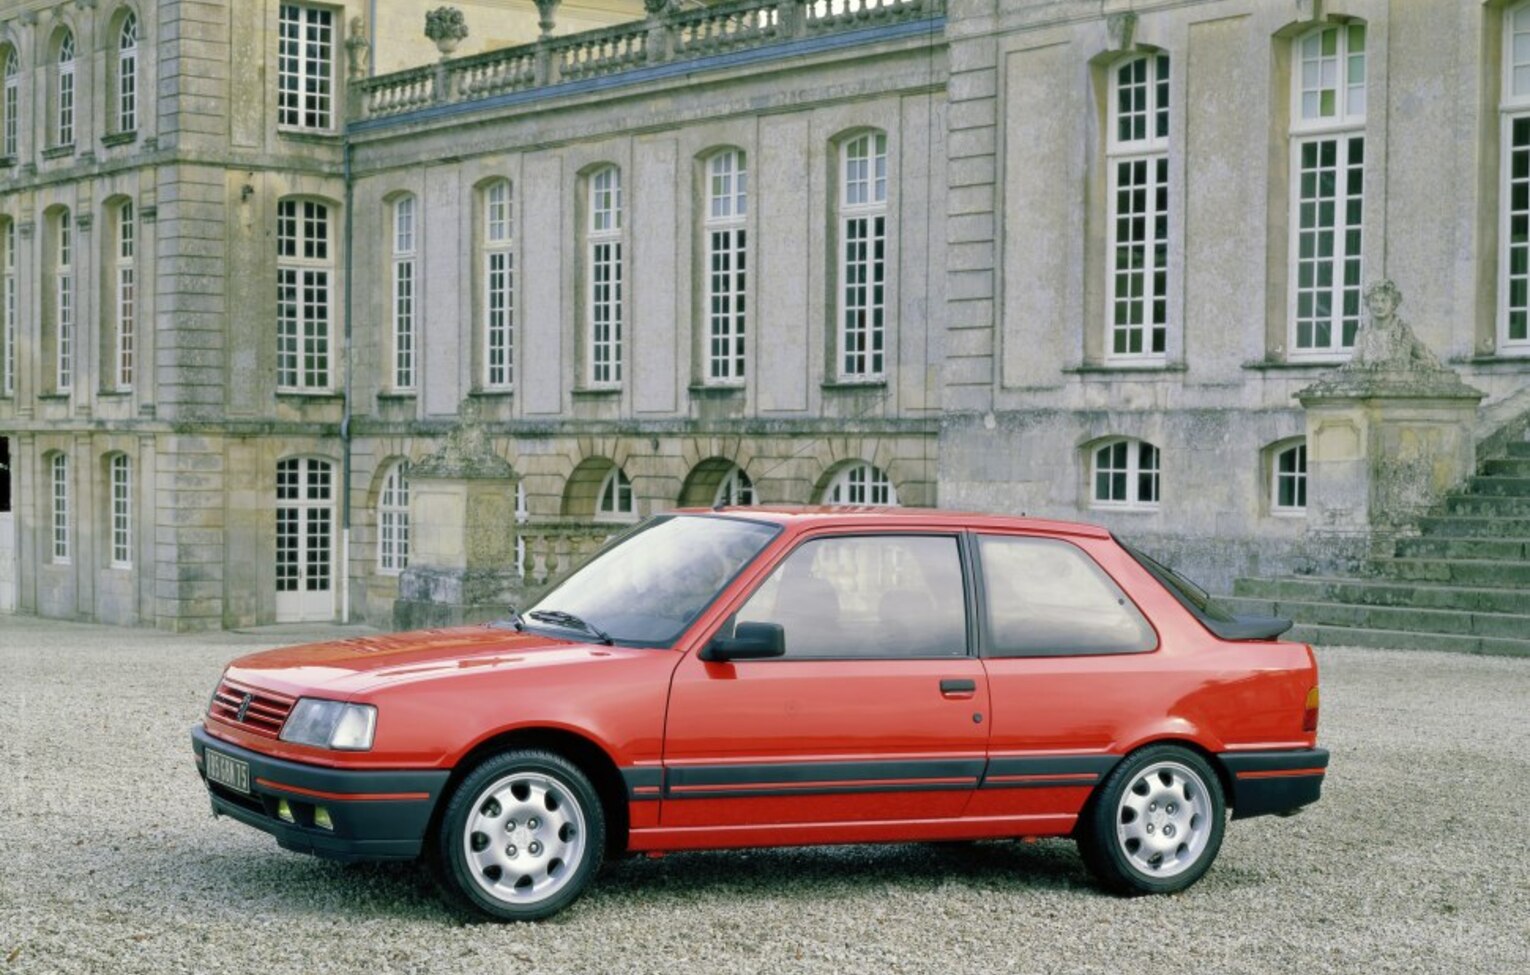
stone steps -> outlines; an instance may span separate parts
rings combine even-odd
[[[1522,477],[1503,475],[1487,475],[1470,478],[1467,493],[1476,496],[1509,497],[1523,497],[1530,498],[1530,477]]]
[[[1436,651],[1505,656],[1530,657],[1530,640],[1501,639],[1410,631],[1400,631],[1303,624],[1293,628],[1285,638],[1318,645],[1339,646],[1357,646],[1390,649]]]
[[[1490,459],[1484,462],[1482,466],[1483,474],[1490,476],[1503,476],[1521,478],[1530,478],[1530,457],[1521,458],[1508,457]]]
[[[1308,602],[1229,597],[1222,597],[1218,603],[1235,613],[1276,616],[1301,620],[1304,625],[1349,627],[1362,629],[1494,638],[1530,642],[1530,610],[1523,614],[1474,612],[1457,610],[1423,609],[1407,606],[1384,606],[1320,602]]]
[[[1530,562],[1488,559],[1394,558],[1374,561],[1373,566],[1378,577],[1409,582],[1430,582],[1474,587],[1514,589],[1519,591],[1526,604],[1530,607]]]
[[[1273,579],[1240,579],[1235,583],[1234,596],[1288,602],[1318,602],[1510,614],[1530,613],[1530,596],[1519,590],[1499,588],[1485,588],[1337,577],[1281,577]]]
[[[1530,497],[1498,496],[1475,494],[1452,494],[1445,498],[1445,515],[1481,516],[1499,518],[1522,519],[1530,518]]]
[[[1510,459],[1530,459],[1530,441],[1525,441],[1521,442],[1513,442],[1508,444],[1506,450],[1507,457]]]
[[[1463,516],[1430,515],[1420,519],[1419,528],[1422,535],[1426,537],[1487,537],[1491,538],[1530,537],[1530,518],[1507,518],[1487,516]]]
[[[1486,559],[1512,561],[1530,561],[1530,537],[1503,537],[1500,532],[1486,530],[1491,525],[1486,525],[1479,536],[1431,535],[1398,539],[1396,546],[1397,556],[1405,558],[1455,559]]]

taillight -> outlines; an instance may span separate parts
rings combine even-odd
[[[1318,723],[1320,697],[1319,688],[1315,686],[1309,690],[1306,698],[1302,726],[1303,732],[1316,732]]]

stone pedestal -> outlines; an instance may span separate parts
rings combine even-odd
[[[410,466],[410,561],[400,578],[399,596],[394,605],[394,626],[401,629],[456,625],[503,617],[518,595],[520,580],[515,570],[516,528],[515,514],[516,476],[508,463],[493,452],[470,407],[466,407],[464,423],[450,434],[437,452]]]
[[[1308,454],[1307,520],[1310,539],[1328,550],[1315,553],[1320,561],[1337,566],[1392,554],[1392,544],[1399,534],[1411,532],[1418,519],[1475,471],[1474,421],[1483,393],[1465,384],[1457,373],[1440,363],[1395,313],[1401,299],[1394,285],[1386,280],[1366,292],[1370,315],[1357,337],[1354,357],[1333,376],[1295,394],[1306,411]]]

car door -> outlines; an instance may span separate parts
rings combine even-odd
[[[710,663],[692,651],[674,673],[666,727],[663,826],[676,828],[883,822],[942,819],[960,815],[983,772],[988,694],[983,669],[971,650],[968,590],[960,537],[954,533],[822,533],[797,544],[731,614],[723,630],[743,622],[777,623],[785,630],[785,657]],[[794,841],[810,842],[814,836],[787,829]],[[828,831],[818,839],[850,838]]]

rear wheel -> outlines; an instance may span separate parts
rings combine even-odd
[[[1094,875],[1105,886],[1122,894],[1169,893],[1188,888],[1209,869],[1219,850],[1224,831],[1225,803],[1219,779],[1204,758],[1190,750],[1173,744],[1147,747],[1127,757],[1109,774],[1085,812],[1078,838],[1081,854]]]
[[[437,839],[442,875],[449,889],[472,908],[497,919],[530,921],[550,916],[576,900],[599,868],[605,841],[604,813],[596,793],[585,773],[562,756],[538,749],[503,752],[482,763],[460,783],[448,803]]]

